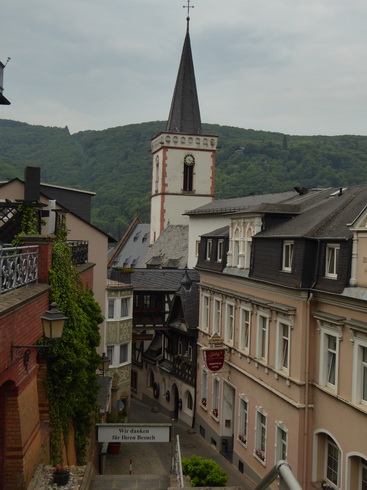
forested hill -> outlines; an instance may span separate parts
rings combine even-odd
[[[135,124],[98,131],[84,131],[70,135],[68,128],[46,127],[0,119],[0,180],[17,177],[23,178],[25,166],[40,166],[42,182],[97,192],[93,200],[92,223],[118,239],[137,212],[143,221],[149,222],[151,175],[150,139],[165,128],[165,122],[160,121]],[[367,136],[292,136],[276,133],[209,124],[204,124],[204,133],[219,135],[216,168],[216,198],[223,198],[243,196],[252,193],[278,192],[291,189],[295,186],[312,187],[342,186],[367,183]]]

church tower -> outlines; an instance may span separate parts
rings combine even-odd
[[[177,225],[188,224],[188,217],[183,215],[186,211],[194,209],[214,200],[214,187],[215,157],[217,146],[217,136],[202,134],[201,121],[189,32],[189,19],[188,15],[186,33],[175,87],[170,111],[166,129],[151,140],[152,166],[152,186],[151,209],[150,240],[152,244],[168,225]]]

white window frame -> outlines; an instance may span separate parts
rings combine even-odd
[[[224,239],[220,238],[217,243],[217,255],[216,260],[217,262],[221,262],[223,258],[224,246]]]
[[[321,328],[320,347],[320,356],[319,360],[320,364],[320,372],[319,381],[320,385],[328,387],[336,392],[338,388],[339,355],[339,346],[340,336],[336,330],[337,329],[329,328],[324,326]],[[335,373],[334,371],[335,382],[333,383],[330,381],[331,369],[330,361],[334,355],[335,357]],[[334,350],[332,347],[330,341],[332,337],[335,338],[336,346]]]
[[[229,344],[233,345],[234,340],[235,328],[235,322],[236,308],[234,303],[230,302],[226,302],[225,311],[226,311],[225,322],[225,339],[224,337],[225,342],[229,343]]]
[[[118,350],[118,360],[119,358],[118,366],[122,366],[127,365],[131,363],[131,342],[125,342],[116,346],[116,347]],[[121,347],[126,347],[127,351],[127,358],[125,361],[121,362]]]
[[[353,356],[353,374],[352,381],[353,379],[352,394],[353,402],[367,406],[367,361],[363,359],[363,355],[364,349],[367,354],[367,338],[360,338],[356,336],[354,339]],[[366,391],[365,398],[363,398],[363,388],[364,382],[366,385]]]
[[[132,297],[124,297],[120,298],[120,317],[121,319],[126,318],[128,318],[132,316],[131,312],[132,306]],[[127,305],[127,315],[122,315],[123,311],[123,305],[122,307],[124,301],[126,301]]]
[[[250,351],[251,329],[251,319],[252,313],[250,307],[240,306],[240,325],[239,346],[240,350],[248,353]]]
[[[207,239],[206,244],[206,260],[209,261],[211,260],[211,255],[213,242],[212,239]]]
[[[275,442],[276,440],[275,449],[275,463],[281,460],[288,460],[288,428],[280,421],[276,421],[276,427]],[[285,435],[285,439],[284,441],[283,435]]]
[[[326,440],[325,441],[325,450],[324,471],[324,475],[325,481],[334,485],[338,488],[340,487],[341,477],[341,452],[338,446],[333,439],[329,435],[325,435]],[[328,471],[329,467],[328,462],[329,458],[329,449],[331,448],[337,451],[337,465],[338,465],[336,473],[336,477],[337,483],[328,478]],[[330,467],[330,471],[336,472],[333,468]],[[334,456],[330,454],[331,458]]]
[[[108,320],[112,320],[116,318],[116,305],[115,298],[108,298],[107,305],[107,318]]]
[[[268,359],[268,344],[269,322],[269,315],[262,312],[258,312],[257,317],[257,340],[256,357],[261,360],[267,363]],[[265,321],[265,324],[262,322]]]
[[[246,447],[248,443],[248,437],[249,433],[248,432],[249,410],[249,400],[244,394],[240,394],[239,399],[239,411],[238,415],[239,419],[238,424],[238,440]]]
[[[221,329],[221,324],[222,306],[222,302],[221,298],[217,297],[213,297],[213,313],[212,334],[216,333],[220,335]]]
[[[340,244],[327,244],[325,254],[325,277],[333,279],[337,279],[338,275],[339,256],[340,252]]]
[[[290,240],[285,240],[283,243],[282,265],[282,271],[287,272],[291,272],[292,270],[292,266],[294,250],[294,241]]]
[[[276,369],[284,372],[289,373],[290,368],[291,340],[291,323],[283,318],[278,318],[277,320],[276,359]],[[284,357],[284,347],[287,343],[286,363]],[[286,327],[288,329],[287,336],[284,335],[284,328],[282,327]]]
[[[202,312],[202,329],[207,331],[209,329],[210,313],[210,296],[207,294],[203,294],[202,297],[202,305],[203,303]]]
[[[262,407],[256,407],[255,416],[255,447],[254,454],[264,465],[266,461],[267,425],[267,414]]]
[[[114,345],[107,345],[106,348],[106,354],[110,361],[109,367],[115,366],[114,365]]]
[[[178,352],[177,350],[178,355],[182,355],[183,353],[183,345],[181,340],[179,341],[178,342]]]

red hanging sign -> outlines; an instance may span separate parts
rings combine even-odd
[[[204,357],[207,368],[211,371],[215,372],[220,370],[223,366],[225,357],[225,353],[226,349],[224,348],[208,348],[204,350]]]

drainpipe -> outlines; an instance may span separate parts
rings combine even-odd
[[[306,331],[305,354],[306,357],[305,362],[305,409],[304,432],[304,439],[303,444],[304,448],[305,462],[303,470],[303,482],[302,488],[306,488],[307,476],[307,467],[309,462],[308,453],[308,432],[309,404],[309,388],[310,390],[309,382],[310,372],[309,374],[310,366],[310,328],[311,320],[310,322],[311,305],[314,295],[312,291],[317,281],[319,273],[320,252],[321,242],[318,238],[317,242],[316,267],[313,282],[310,289],[306,305]]]

